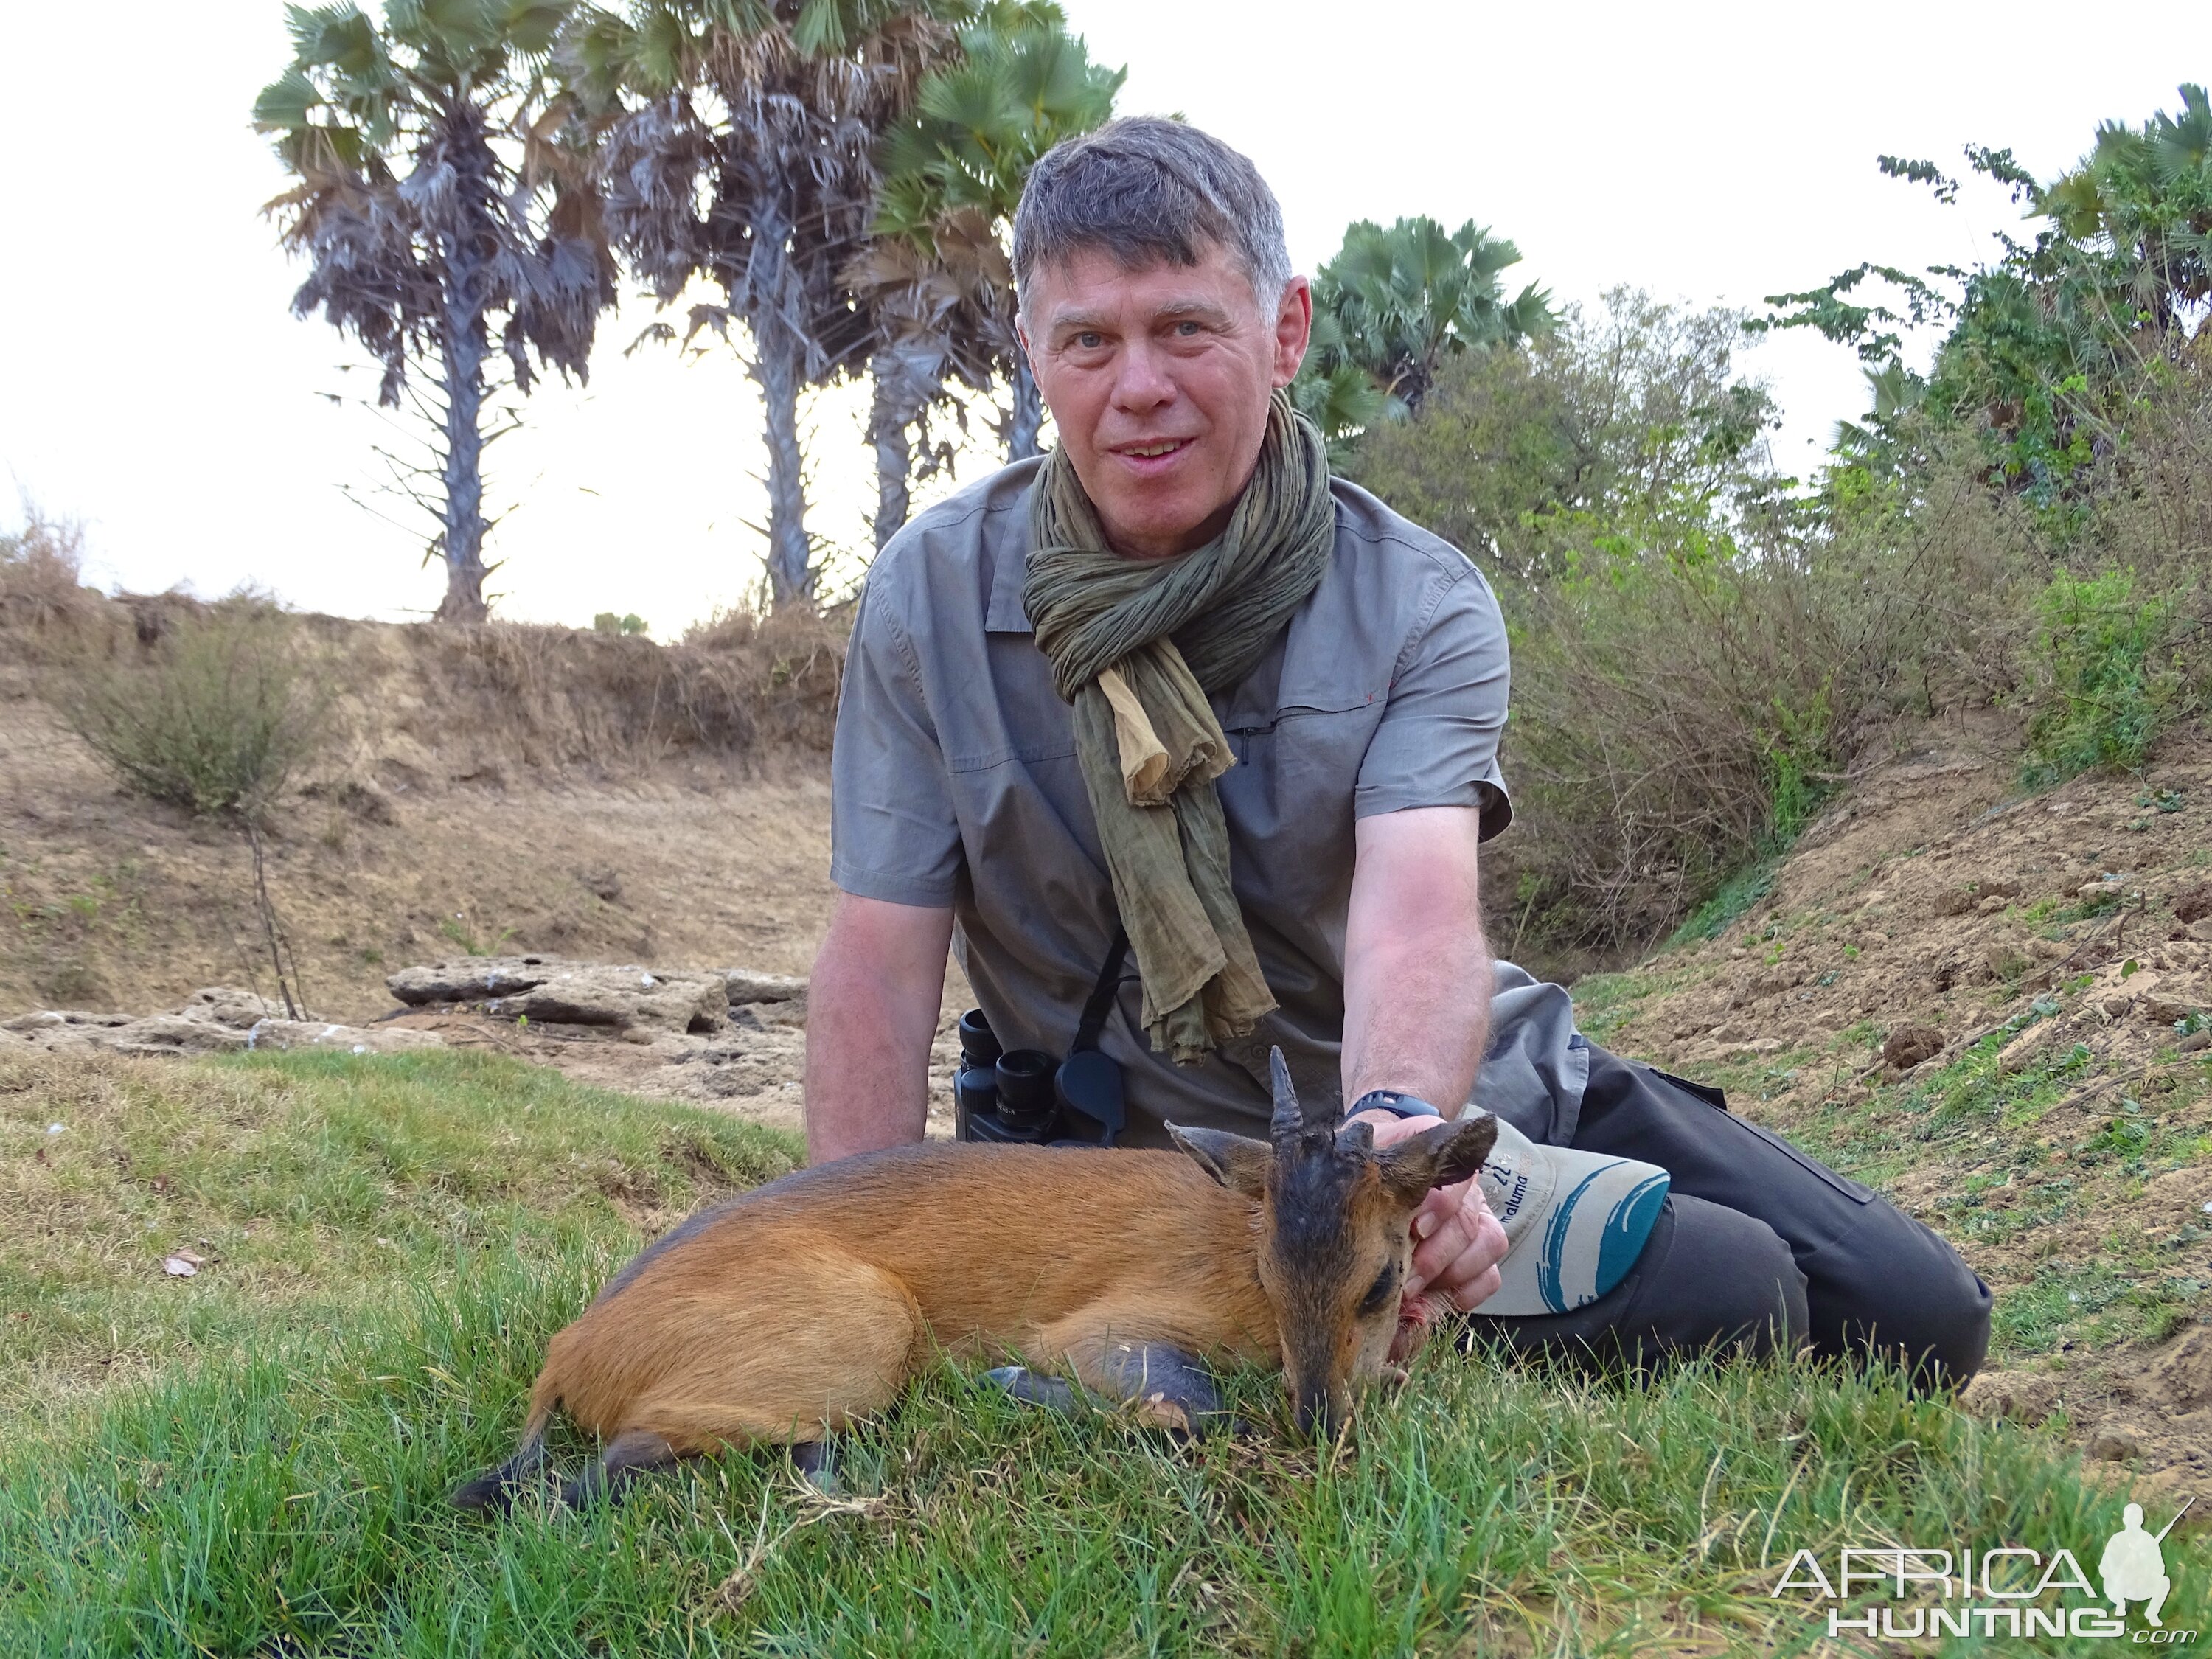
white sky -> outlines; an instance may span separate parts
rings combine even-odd
[[[2015,213],[2000,191],[1970,191],[1950,210],[1874,169],[1878,152],[1929,156],[1955,173],[1963,142],[2008,145],[2045,178],[2085,151],[2098,120],[2178,107],[2177,82],[2212,78],[2212,31],[2172,46],[2144,31],[2089,26],[2078,5],[1919,3],[1509,6],[1448,0],[1367,0],[1357,6],[1202,0],[1067,0],[1098,59],[1131,65],[1123,111],[1180,112],[1251,154],[1284,202],[1294,260],[1307,270],[1333,253],[1349,220],[1427,212],[1453,226],[1470,216],[1519,243],[1528,278],[1571,301],[1627,282],[1668,298],[1754,306],[1765,293],[1811,287],[1863,258],[1909,265],[1978,258]],[[420,568],[422,533],[368,514],[340,493],[374,485],[386,427],[357,404],[374,376],[325,324],[293,319],[287,303],[301,276],[257,210],[282,179],[246,112],[289,56],[278,0],[114,0],[93,33],[73,6],[0,7],[0,483],[86,526],[94,579],[144,592],[182,582],[207,595],[251,581],[304,608],[397,618],[434,606],[443,579]],[[579,624],[600,610],[640,612],[664,638],[757,583],[763,454],[750,385],[727,355],[687,364],[662,347],[622,356],[651,308],[634,302],[604,323],[589,392],[553,386],[527,405],[528,428],[495,447],[490,502],[517,508],[493,534],[500,615]],[[1765,345],[1747,366],[1771,379],[1790,421],[1775,449],[1785,469],[1808,471],[1834,422],[1866,401],[1850,353],[1795,335]],[[851,396],[817,403],[812,528],[846,546],[863,547],[874,484]]]

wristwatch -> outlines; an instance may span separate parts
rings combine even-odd
[[[1367,1110],[1379,1109],[1389,1112],[1402,1119],[1430,1117],[1441,1118],[1443,1115],[1436,1105],[1417,1097],[1387,1089],[1369,1091],[1355,1101],[1346,1112],[1347,1119]]]

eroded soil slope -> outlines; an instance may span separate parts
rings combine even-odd
[[[1927,733],[1918,748],[1863,780],[1778,870],[1771,891],[1713,938],[1577,987],[1586,1028],[1610,1047],[1727,1086],[1733,1103],[1887,1194],[1951,1238],[1998,1293],[1994,1371],[1969,1403],[2035,1421],[2054,1414],[2093,1454],[2212,1495],[2212,758],[2173,753],[2137,779],[2083,777],[2046,794],[2022,794],[2002,749],[1955,729]]]

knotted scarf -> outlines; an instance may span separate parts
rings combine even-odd
[[[1244,680],[1324,574],[1334,540],[1334,516],[1325,445],[1317,429],[1275,392],[1256,470],[1218,538],[1194,551],[1165,559],[1135,559],[1110,551],[1098,518],[1063,449],[1048,456],[1033,491],[1024,606],[1062,697],[1072,704],[1078,757],[1103,842],[1116,903],[1143,981],[1142,1018],[1152,1046],[1182,1065],[1199,1062],[1217,1042],[1247,1035],[1276,1004],[1261,971],[1231,884],[1228,835],[1214,781],[1233,763],[1226,738],[1207,700]]]

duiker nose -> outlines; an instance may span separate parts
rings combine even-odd
[[[1301,1437],[1311,1437],[1317,1427],[1323,1435],[1333,1437],[1339,1426],[1339,1413],[1326,1387],[1315,1386],[1301,1389],[1296,1401],[1295,1419]]]

